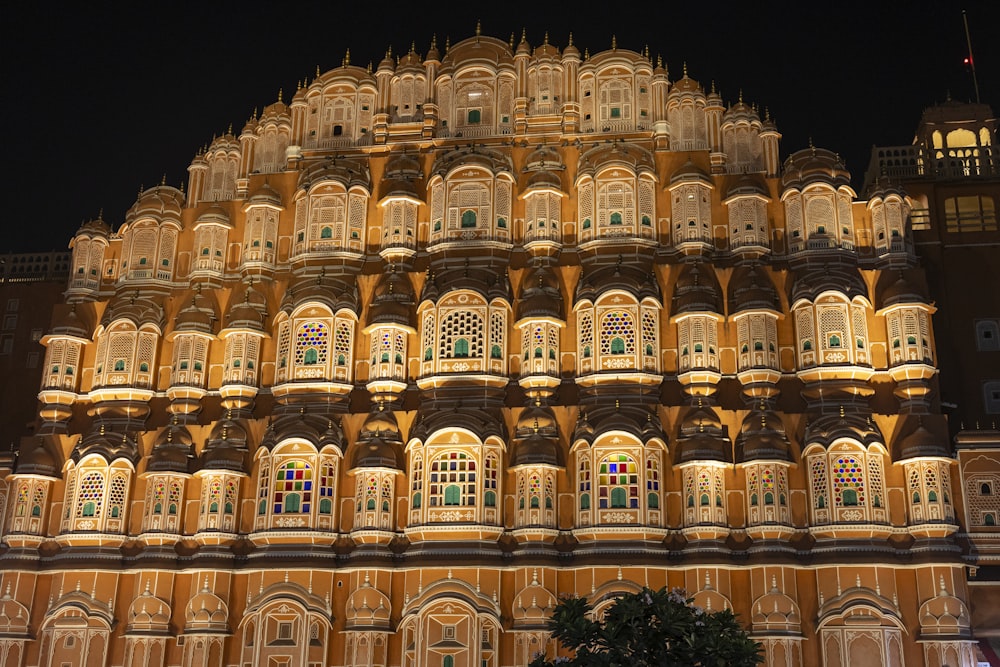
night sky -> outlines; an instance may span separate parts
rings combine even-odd
[[[479,18],[483,34],[506,39],[525,28],[532,47],[541,43],[547,30],[550,43],[563,48],[571,31],[577,48],[595,53],[609,48],[614,34],[619,48],[662,54],[672,81],[681,76],[682,65],[707,88],[713,79],[728,104],[743,90],[744,101],[768,108],[782,135],[782,158],[812,143],[841,153],[859,189],[873,145],[909,144],[923,108],[947,98],[968,101],[974,97],[971,75],[962,60],[967,54],[961,7],[948,2],[926,2],[738,3],[666,0],[635,3],[604,2],[602,11],[583,13],[591,3],[496,2],[503,12],[486,8],[486,3],[246,3],[225,7],[201,7],[178,2],[114,10],[91,3],[21,3],[19,20],[8,14],[0,31],[0,67],[3,73],[4,183],[8,204],[0,253],[64,249],[78,224],[104,210],[104,219],[117,229],[141,185],[187,183],[187,167],[198,148],[232,125],[237,134],[253,110],[274,102],[280,88],[289,102],[299,80],[340,65],[348,47],[353,65],[377,64],[390,44],[394,54],[405,53],[413,41],[422,56],[436,33],[439,47],[472,36]],[[1000,2],[983,1],[966,6],[982,100],[1000,111]],[[360,19],[345,13],[345,7],[371,7],[371,15]],[[575,9],[568,17],[558,10],[561,5]]]

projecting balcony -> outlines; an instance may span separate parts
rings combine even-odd
[[[900,179],[915,179],[926,178],[941,179],[994,178],[1000,175],[1000,153],[988,147],[948,149],[943,150],[969,152],[969,155],[935,157],[921,145],[878,147],[873,150],[866,177],[866,184],[870,184],[879,178]]]

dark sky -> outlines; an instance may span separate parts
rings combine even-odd
[[[872,145],[909,144],[923,108],[951,96],[962,101],[973,98],[971,76],[962,61],[967,51],[960,7],[944,1],[783,3],[653,0],[643,3],[601,2],[602,10],[585,12],[592,2],[497,2],[502,11],[485,9],[487,3],[279,2],[197,6],[175,1],[146,8],[112,9],[97,3],[21,3],[19,20],[9,13],[0,30],[0,67],[3,73],[4,183],[8,203],[0,252],[63,249],[80,222],[104,210],[106,220],[117,229],[141,185],[180,183],[196,150],[231,124],[237,133],[254,108],[274,102],[281,87],[288,102],[299,80],[339,65],[349,47],[353,64],[378,63],[389,44],[395,53],[405,52],[413,40],[419,53],[426,53],[432,34],[455,42],[473,35],[478,18],[484,34],[505,38],[526,28],[529,43],[539,45],[548,30],[550,42],[563,48],[571,30],[578,48],[595,53],[609,48],[614,34],[619,47],[662,55],[675,81],[686,61],[690,75],[707,86],[713,79],[728,104],[742,89],[745,101],[769,108],[782,135],[782,158],[809,143],[841,153],[860,188]],[[967,6],[982,100],[1000,110],[1000,2],[985,0]],[[370,16],[354,17],[344,7],[369,7]]]

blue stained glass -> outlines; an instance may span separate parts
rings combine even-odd
[[[281,505],[279,504],[275,504],[274,507],[274,513],[277,514],[281,513]]]
[[[638,508],[638,501],[636,498],[632,498],[631,501],[631,508],[635,509]]]
[[[304,483],[304,490],[311,490],[312,486],[312,485],[311,481],[307,481],[305,482]]]
[[[302,506],[302,510],[300,510],[304,513],[309,513],[310,509],[309,503],[304,503]]]

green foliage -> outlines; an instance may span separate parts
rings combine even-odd
[[[668,592],[665,588],[655,591],[645,588],[637,593],[625,594],[615,600],[601,620],[592,620],[592,608],[585,598],[567,598],[559,602],[548,625],[552,635],[565,649],[574,652],[573,658],[559,657],[549,662],[542,654],[533,659],[531,667],[751,667],[763,661],[760,644],[751,639],[730,610],[708,613],[692,604],[678,588]]]

